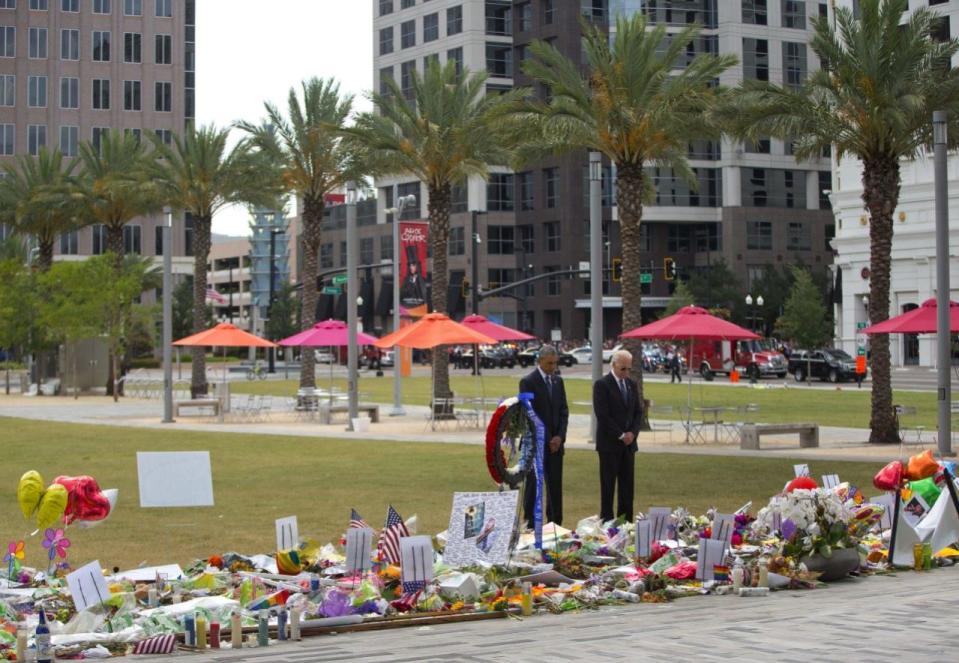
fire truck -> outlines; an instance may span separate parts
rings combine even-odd
[[[787,360],[783,354],[766,346],[759,340],[732,341],[724,340],[709,341],[703,340],[695,340],[692,347],[690,370],[698,370],[705,380],[710,381],[717,374],[729,375],[733,369],[750,378],[756,378],[774,376],[782,378],[787,374]]]

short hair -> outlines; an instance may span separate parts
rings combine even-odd
[[[537,359],[541,359],[554,356],[558,358],[559,354],[555,347],[551,345],[542,345],[537,354]]]
[[[622,349],[614,352],[611,357],[611,363],[619,363],[619,360],[626,359],[632,360],[633,356],[629,351]]]

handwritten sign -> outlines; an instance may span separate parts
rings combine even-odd
[[[840,485],[839,474],[831,474],[827,475],[822,475],[822,484],[824,488],[829,489],[833,489]]]
[[[697,560],[696,578],[705,581],[714,580],[714,567],[723,565],[726,549],[726,545],[724,541],[719,539],[700,539]]]
[[[411,591],[417,588],[421,588],[433,580],[433,550],[431,537],[423,535],[400,538],[401,580],[405,591]]]
[[[892,518],[894,510],[895,500],[895,495],[887,493],[878,496],[870,497],[868,500],[869,503],[880,505],[884,507],[884,512],[880,520],[880,529],[890,529],[892,526]]]
[[[95,560],[67,575],[66,580],[76,608],[77,612],[81,612],[89,607],[99,605],[109,599],[111,595],[102,572],[102,568],[98,560]]]
[[[794,473],[796,478],[801,477],[810,477],[810,472],[808,464],[794,464]]]
[[[275,520],[277,550],[287,550],[296,547],[299,541],[298,530],[298,522],[296,515]]]
[[[668,527],[670,523],[671,511],[670,507],[650,507],[648,517],[652,524],[652,534],[653,540],[659,541],[668,538]]]
[[[374,531],[370,528],[349,528],[346,533],[346,568],[353,573],[366,571],[370,569],[372,564],[370,552]]]
[[[641,519],[636,521],[635,533],[636,541],[636,556],[640,558],[647,558],[651,556],[652,522],[648,519]]]
[[[727,548],[731,546],[732,542],[732,537],[735,527],[735,516],[732,514],[720,514],[718,513],[714,515],[711,532],[711,539],[724,541]]]

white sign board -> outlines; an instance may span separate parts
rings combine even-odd
[[[714,580],[714,567],[723,564],[725,556],[726,546],[725,541],[718,539],[700,539],[697,560],[696,578],[705,581],[710,580]]]
[[[884,494],[868,498],[869,503],[880,505],[884,507],[884,512],[880,521],[880,528],[884,530],[892,528],[892,520],[895,503],[895,494],[891,493],[884,493]]]
[[[214,501],[210,458],[208,450],[200,452],[137,452],[137,463],[140,503],[140,507],[173,507],[214,506]]]
[[[801,477],[810,477],[810,472],[808,464],[795,464],[794,467],[794,473],[796,478]]]
[[[829,489],[834,489],[839,486],[840,482],[838,474],[831,474],[827,475],[822,475],[822,484],[824,488]]]
[[[648,519],[642,519],[636,521],[635,533],[636,537],[636,556],[640,558],[647,558],[651,556],[652,522]]]
[[[354,528],[347,529],[346,534],[346,568],[353,573],[366,571],[370,569],[372,565],[371,556],[370,552],[374,533],[371,528]]]
[[[296,515],[284,518],[279,518],[275,522],[277,550],[287,550],[296,547],[299,541],[298,530],[298,523]]]
[[[660,541],[668,538],[668,528],[671,518],[671,509],[668,507],[651,507],[647,516],[652,523],[652,535],[654,541]]]
[[[555,328],[550,330],[550,336],[551,342],[555,342],[554,343],[562,341],[562,330],[559,328]]]
[[[490,564],[505,564],[508,560],[509,545],[517,512],[518,491],[454,493],[444,557],[444,561],[453,566],[471,565],[480,562]]]
[[[732,537],[735,527],[735,516],[732,514],[720,514],[718,513],[714,515],[711,531],[711,539],[720,540],[724,541],[727,548],[732,546]]]
[[[432,581],[433,577],[433,550],[431,537],[423,534],[418,536],[404,537],[400,539],[401,583],[405,585],[410,584],[422,586]]]
[[[102,568],[98,560],[95,560],[67,575],[66,580],[77,611],[80,612],[92,606],[98,605],[109,599],[111,595],[102,572]]]

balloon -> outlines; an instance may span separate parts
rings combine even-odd
[[[786,487],[786,492],[790,493],[796,490],[815,490],[818,486],[815,480],[806,476],[800,476],[789,482]]]
[[[303,569],[299,554],[296,549],[290,549],[277,552],[276,559],[278,570],[280,574],[289,575],[298,575]]]
[[[49,528],[58,520],[63,517],[68,501],[68,493],[66,488],[60,484],[54,483],[49,486],[42,496],[37,512],[37,520],[38,528],[42,530]]]
[[[115,507],[118,497],[118,489],[105,489],[102,492],[109,502],[109,512],[105,518],[98,520],[76,520],[74,524],[81,529],[87,529],[98,525],[103,522],[111,514]]]
[[[108,499],[101,490],[96,480],[92,477],[83,475],[78,477],[62,476],[55,478],[53,484],[58,484],[64,486],[69,496],[65,511],[64,522],[68,525],[76,520],[95,521],[105,519],[109,514],[111,506]]]
[[[921,453],[913,455],[909,460],[905,470],[905,478],[915,482],[935,475],[939,470],[939,463],[934,459],[932,450],[927,450]]]
[[[874,476],[873,483],[876,488],[880,490],[889,491],[896,490],[900,488],[903,478],[903,466],[900,460],[896,460],[890,462],[885,466]]]
[[[22,512],[25,518],[29,519],[37,508],[40,503],[44,490],[44,483],[42,477],[38,472],[32,470],[23,474],[19,482],[17,490],[17,498]]]
[[[914,481],[910,483],[910,487],[913,492],[921,497],[929,507],[933,506],[941,493],[941,489],[936,484],[933,478],[928,478],[918,481]]]

